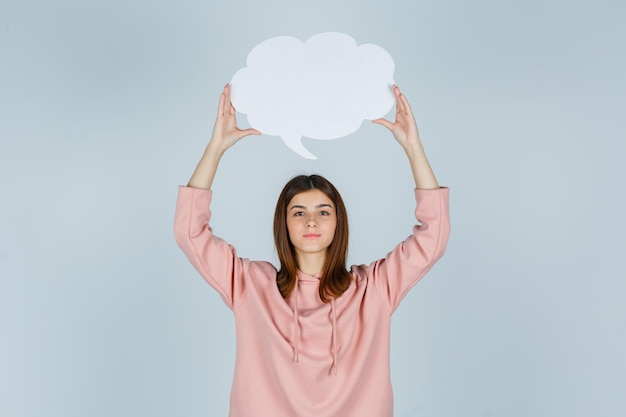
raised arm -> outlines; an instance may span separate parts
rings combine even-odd
[[[177,243],[193,265],[208,283],[216,289],[230,308],[234,309],[245,296],[245,273],[248,261],[238,257],[234,247],[214,235],[209,223],[211,216],[209,208],[212,195],[211,188],[220,159],[225,151],[245,136],[260,133],[254,129],[241,130],[237,127],[235,111],[230,100],[230,86],[226,85],[220,97],[218,112],[212,135],[203,155],[186,187],[179,187],[174,226],[174,232]]]
[[[206,148],[204,153],[187,185],[194,188],[211,189],[212,184],[216,173],[219,162],[225,151],[245,136],[252,135],[260,135],[259,131],[255,129],[248,129],[242,130],[237,127],[236,117],[236,113],[230,99],[230,85],[226,84],[220,97],[217,116],[210,141]]]
[[[400,91],[399,87],[394,84],[393,88],[396,104],[396,119],[394,123],[383,118],[373,120],[373,123],[383,125],[391,131],[394,137],[403,148],[408,157],[417,189],[438,189],[439,185],[424,151],[419,135],[418,129],[410,106],[407,99]]]
[[[426,156],[420,139],[416,123],[409,103],[398,87],[394,85],[393,90],[396,102],[396,120],[392,122],[382,118],[372,121],[384,126],[390,130],[397,141],[403,148],[408,157],[416,186],[415,195],[417,201],[416,218],[420,224],[413,227],[413,234],[390,252],[385,258],[370,264],[367,273],[382,296],[388,303],[390,311],[394,311],[404,296],[432,267],[444,253],[447,243],[450,229],[448,201],[448,189],[439,185]]]

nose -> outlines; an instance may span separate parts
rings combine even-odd
[[[310,228],[312,228],[317,227],[317,223],[312,215],[307,221],[306,226]]]

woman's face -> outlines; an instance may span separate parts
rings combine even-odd
[[[289,203],[287,209],[287,217],[286,222],[290,240],[296,250],[298,257],[314,255],[324,254],[332,242],[334,237],[337,221],[335,208],[330,198],[320,190],[315,189],[295,195]]]

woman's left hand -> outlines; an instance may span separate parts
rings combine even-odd
[[[419,135],[416,123],[410,106],[406,98],[400,91],[400,89],[394,84],[393,88],[396,104],[396,120],[391,122],[383,118],[379,118],[371,122],[382,125],[389,129],[393,134],[394,138],[400,143],[408,157],[415,182],[416,188],[421,189],[433,189],[440,188],[424,151]]]
[[[396,104],[396,118],[395,122],[391,122],[383,118],[379,118],[371,122],[382,125],[389,129],[392,133],[394,137],[406,151],[416,146],[421,146],[417,125],[410,106],[407,99],[400,91],[399,86],[395,85],[392,88]]]

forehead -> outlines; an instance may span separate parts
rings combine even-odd
[[[298,205],[308,207],[313,207],[320,204],[328,204],[332,205],[332,200],[325,194],[321,191],[317,189],[313,189],[308,191],[297,194],[292,198],[288,205],[289,209],[294,205]]]

